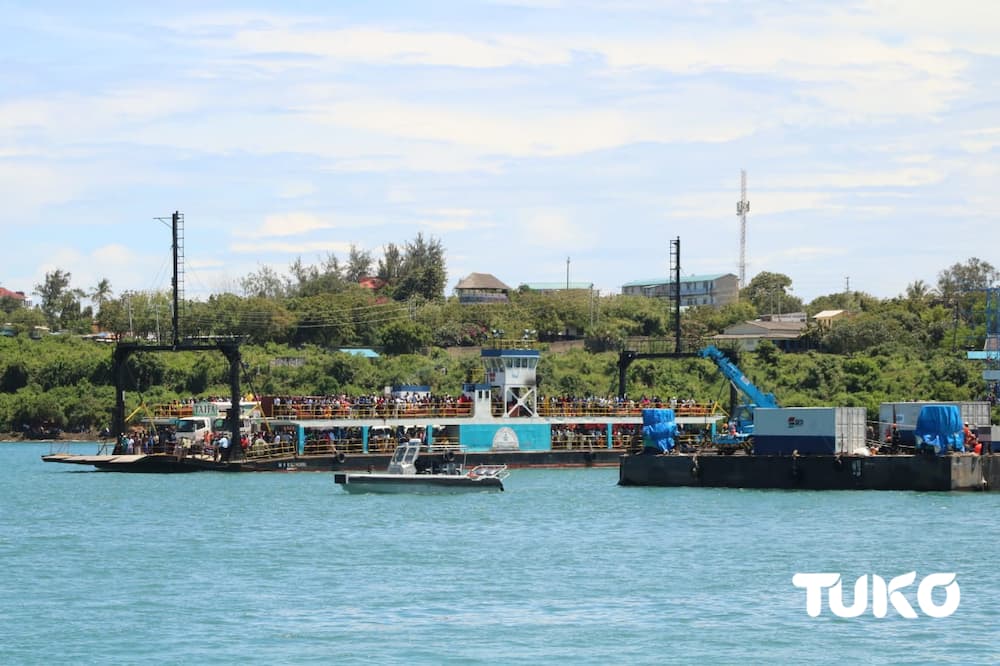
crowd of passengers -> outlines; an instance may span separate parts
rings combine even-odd
[[[265,412],[270,401],[270,417],[333,418],[351,415],[362,416],[384,414],[410,410],[448,415],[471,414],[472,402],[470,396],[416,392],[401,392],[389,395],[373,393],[365,395],[350,396],[346,394],[321,396],[299,396],[283,395],[264,398]],[[692,399],[664,398],[643,395],[638,398],[611,396],[577,396],[576,395],[542,396],[537,400],[537,409],[542,414],[582,414],[600,412],[632,412],[646,408],[670,408],[682,413],[691,410],[705,410],[705,406]],[[173,401],[168,408],[178,413],[200,401],[194,398]],[[499,396],[493,395],[493,412],[498,413],[504,409]],[[513,414],[520,417],[527,412],[511,403],[507,408],[514,408]],[[208,397],[200,400],[225,401],[224,397]]]
[[[374,394],[351,396],[345,394],[324,396],[275,396],[271,399],[274,414],[291,413],[319,414],[349,411],[378,411],[388,408],[408,408],[429,409],[454,408],[460,411],[468,410],[472,400],[465,394],[457,396],[417,392],[403,392],[390,395]],[[582,396],[561,395],[540,397],[537,402],[538,408],[544,411],[563,411],[622,410],[648,408],[694,409],[700,406],[694,399],[662,398],[658,396],[642,396],[638,398],[611,396]],[[179,409],[193,406],[199,399],[174,400],[169,406]],[[209,397],[201,400],[226,401],[220,397]],[[499,404],[499,398],[495,395],[494,403]]]

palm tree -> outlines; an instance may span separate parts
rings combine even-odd
[[[112,291],[110,283],[107,278],[102,278],[88,295],[97,306],[98,312],[102,308],[104,303],[110,299],[112,295]]]
[[[906,296],[907,300],[918,303],[924,302],[932,293],[932,288],[922,280],[917,280],[907,285],[906,290]]]

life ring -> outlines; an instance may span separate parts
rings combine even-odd
[[[453,462],[455,458],[454,451],[450,450],[444,451],[443,457],[446,462]]]
[[[336,459],[339,464],[343,464],[346,460],[346,455],[342,452],[338,452],[336,455]]]

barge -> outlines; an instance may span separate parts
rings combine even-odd
[[[756,411],[755,432],[745,448],[682,452],[670,441],[673,432],[670,415],[661,410],[647,410],[643,452],[621,456],[619,466],[619,486],[766,488],[770,489],[958,491],[1000,490],[1000,449],[991,441],[981,442],[963,426],[959,406],[925,402],[912,432],[912,446],[900,444],[899,438],[881,443],[866,438],[863,408],[776,408]],[[978,444],[973,451],[966,451],[966,445],[973,440]]]
[[[966,490],[1000,490],[1000,455],[955,454],[943,456],[913,455],[840,456],[820,455],[782,455],[760,456],[737,453],[732,455],[705,454],[623,455],[620,460],[619,485],[632,486],[752,488],[757,489],[957,491]]]

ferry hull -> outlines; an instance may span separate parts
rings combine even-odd
[[[198,457],[186,457],[179,460],[175,456],[157,454],[143,455],[87,455],[57,454],[42,456],[45,462],[92,466],[104,471],[147,473],[165,473],[207,471],[243,472],[304,471],[368,471],[385,468],[390,460],[391,454],[355,454],[333,455],[298,456],[244,459],[227,462],[220,462]],[[618,465],[622,450],[601,449],[592,451],[529,451],[473,452],[453,454],[454,460],[468,467],[479,465],[506,465],[510,468],[610,467]],[[424,454],[421,459],[445,461],[445,453]]]
[[[760,456],[703,454],[699,455],[677,454],[673,455],[625,455],[620,458],[619,485],[627,486],[764,488],[818,490],[904,490],[927,491],[981,490],[1000,490],[1000,456],[953,455],[936,457],[905,455],[881,455],[869,457],[833,456]]]
[[[54,454],[41,457],[43,461],[50,462],[88,466],[92,466],[101,471],[133,472],[146,473],[181,473],[198,471],[199,467],[192,464],[189,460],[179,459],[174,456],[157,454],[145,455],[89,455]]]

